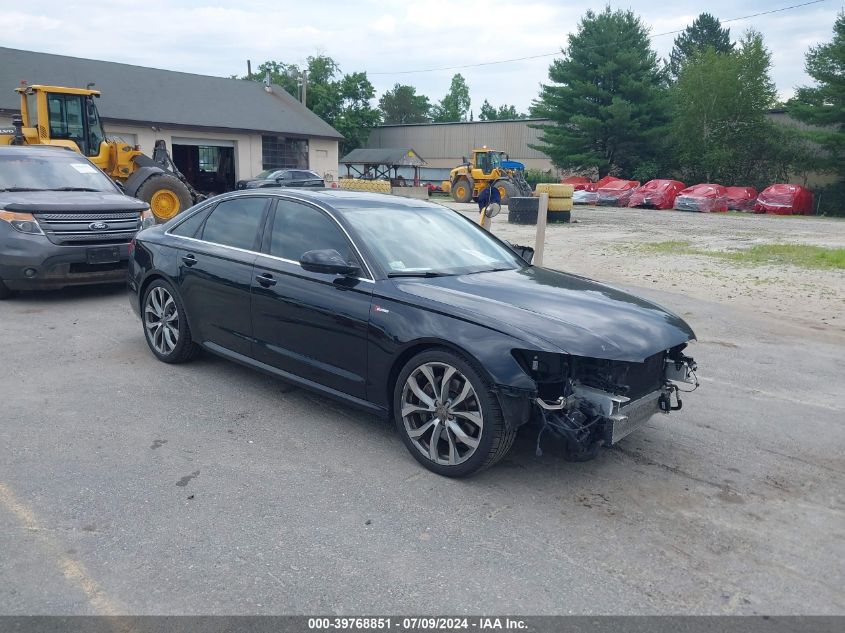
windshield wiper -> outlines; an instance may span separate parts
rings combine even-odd
[[[391,272],[386,275],[390,278],[413,277],[427,278],[447,276],[449,275],[446,273],[428,270],[430,271],[403,271]]]
[[[91,192],[96,192],[101,190],[87,187],[71,187],[69,186],[67,187],[52,188],[48,191],[70,191]]]
[[[0,192],[23,192],[42,191],[46,191],[46,189],[33,188],[27,187],[8,187],[6,188],[0,188]]]

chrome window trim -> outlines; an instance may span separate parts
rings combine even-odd
[[[231,195],[216,201],[214,205],[215,209],[222,202],[243,197],[266,197],[272,200],[283,200],[301,203],[323,212],[329,217],[344,234],[353,248],[369,277],[354,277],[353,279],[366,282],[375,283],[375,277],[369,264],[354,241],[349,233],[337,219],[330,210],[320,206],[309,200],[288,195],[278,192],[265,192],[255,191],[246,196],[241,192],[231,192]],[[209,241],[174,234],[170,231],[175,229],[189,218],[205,210],[207,206],[202,206],[166,231],[164,234],[174,238],[209,244],[245,253],[254,254],[289,263],[295,264],[301,268],[301,264],[295,261],[261,252],[249,250]],[[271,209],[275,213],[276,209]]]
[[[216,246],[246,254],[269,258],[275,260],[295,265],[302,268],[299,262],[257,251],[249,250],[200,239],[177,235],[170,235],[176,239],[183,240]],[[369,283],[375,283],[374,279],[359,277],[353,277],[353,279]]]

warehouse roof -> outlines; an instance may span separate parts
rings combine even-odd
[[[236,129],[341,139],[342,135],[279,86],[273,85],[270,92],[259,82],[208,76],[0,47],[0,113],[19,110],[19,95],[13,91],[22,83],[78,87],[92,83],[103,94],[97,103],[101,116],[107,119],[165,125]]]
[[[344,164],[387,165],[418,166],[426,164],[426,161],[421,158],[412,148],[362,148],[354,150],[342,158],[339,163]]]

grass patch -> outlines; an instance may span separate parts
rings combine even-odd
[[[696,248],[686,241],[667,241],[643,244],[640,249],[647,252],[660,254],[701,255],[719,258],[740,264],[757,265],[790,265],[804,268],[845,270],[845,248],[827,248],[818,246],[797,244],[770,244],[756,245],[747,249],[732,251],[715,251]]]

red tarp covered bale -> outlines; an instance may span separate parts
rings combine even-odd
[[[618,179],[614,179],[600,186],[601,180],[597,183],[598,200],[597,204],[603,206],[610,206],[627,207],[633,190],[640,185],[639,181],[631,181]]]
[[[787,215],[812,215],[814,209],[812,192],[802,186],[790,184],[776,184],[767,188],[760,193],[754,208],[756,213],[763,213]]]
[[[561,184],[572,184],[575,191],[590,190],[590,187],[595,184],[588,178],[580,176],[571,176],[561,180]]]
[[[681,191],[685,188],[684,183],[674,180],[654,179],[637,188],[632,192],[628,205],[630,207],[645,207],[659,209],[672,209],[677,195]]]
[[[757,190],[752,187],[745,187],[733,186],[726,188],[727,205],[729,210],[744,211],[753,211],[757,196]]]
[[[720,184],[702,183],[687,188],[683,190],[677,195],[674,206],[675,209],[684,211],[705,212],[727,212],[727,203],[726,188]]]

